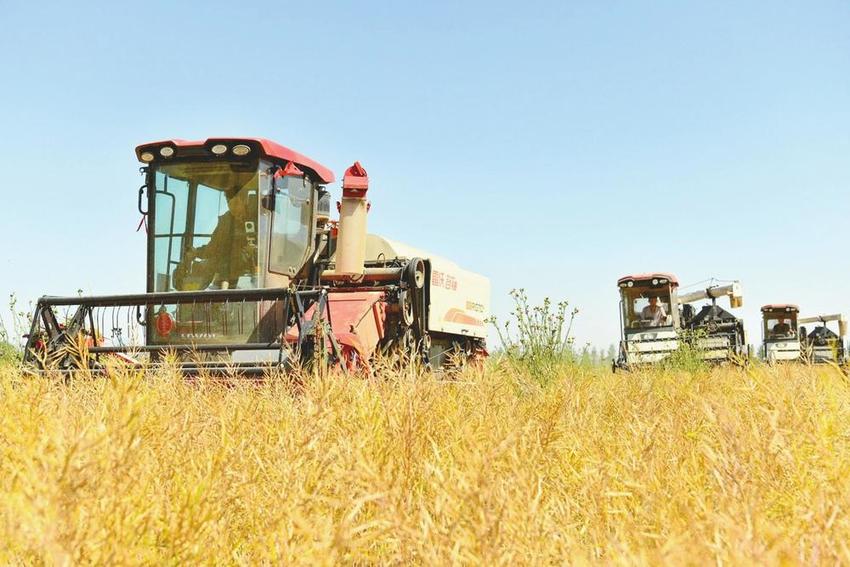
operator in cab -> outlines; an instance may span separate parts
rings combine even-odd
[[[240,287],[240,279],[244,276],[255,277],[258,264],[257,247],[257,221],[256,210],[252,208],[250,195],[255,193],[246,189],[235,188],[225,192],[228,210],[218,217],[218,221],[207,244],[187,249],[173,276],[174,287],[179,290],[195,290],[207,288],[210,284],[219,289],[230,289]],[[248,287],[256,287],[254,283]]]
[[[785,336],[790,334],[791,328],[788,322],[787,323],[785,319],[781,319],[773,326],[772,331],[773,336]]]
[[[642,309],[641,314],[642,319],[649,322],[649,326],[654,327],[658,327],[666,324],[667,314],[663,306],[658,304],[658,298],[654,296],[649,298],[649,304]]]

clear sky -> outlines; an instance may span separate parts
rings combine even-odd
[[[674,272],[684,284],[712,277],[743,280],[750,342],[760,339],[758,306],[772,302],[798,302],[804,312],[850,310],[848,252],[850,209],[850,7],[847,2],[564,2],[141,2],[16,2],[0,0],[0,185],[0,292],[31,300],[39,295],[144,291],[144,237],[137,227],[136,190],[142,182],[132,148],[138,143],[172,137],[265,136],[307,154],[340,174],[353,160],[361,160],[372,178],[370,230],[453,259],[492,278],[495,314],[507,314],[510,288],[525,287],[535,301],[549,295],[580,307],[576,338],[607,347],[618,335],[616,278],[626,273],[660,270]]]

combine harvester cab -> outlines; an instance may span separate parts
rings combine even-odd
[[[665,273],[648,273],[625,276],[619,279],[621,338],[618,358],[614,363],[614,368],[628,369],[638,366],[658,363],[669,356],[678,349],[681,324],[679,318],[677,290],[679,283],[675,276]]]
[[[614,369],[655,364],[670,356],[686,341],[694,345],[704,360],[715,363],[744,361],[748,353],[743,321],[717,305],[717,299],[728,295],[732,309],[743,305],[741,286],[738,282],[679,295],[679,281],[670,273],[650,273],[626,276],[618,280],[620,296],[621,339],[618,359],[614,363]],[[689,302],[711,300],[697,312]]]
[[[799,334],[803,360],[813,363],[825,363],[829,362],[841,365],[846,362],[846,347],[844,338],[847,334],[847,322],[842,314],[833,314],[798,318]],[[828,327],[829,322],[835,322],[838,329],[834,330]],[[814,328],[810,331],[803,325],[814,324]]]
[[[801,361],[801,345],[798,330],[798,322],[799,306],[791,304],[771,304],[761,307],[763,322],[762,326],[763,340],[763,356],[768,363]]]
[[[138,192],[138,208],[147,220],[147,293],[92,297],[43,297],[38,301],[26,347],[25,362],[40,369],[100,368],[110,361],[135,364],[161,361],[169,353],[187,374],[199,371],[261,373],[269,368],[311,363],[318,358],[345,368],[368,366],[377,354],[401,355],[441,366],[453,352],[460,360],[485,356],[485,322],[490,310],[490,280],[430,254],[367,233],[369,178],[358,162],[344,173],[339,224],[330,221],[331,197],[326,185],[334,182],[334,173],[317,162],[267,139],[221,138],[194,142],[172,140],[141,145],[135,149],[146,181]]]

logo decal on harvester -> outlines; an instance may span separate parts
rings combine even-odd
[[[451,291],[456,291],[458,285],[457,278],[451,275],[440,272],[433,269],[431,282],[432,286],[437,287],[444,288]]]
[[[465,313],[462,310],[455,308],[448,310],[443,319],[448,322],[473,326],[481,327],[485,326],[483,321]]]

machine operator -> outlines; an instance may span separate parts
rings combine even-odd
[[[649,298],[649,304],[642,309],[641,314],[642,320],[649,320],[649,326],[654,327],[659,327],[666,323],[667,314],[663,306],[659,305],[657,297],[654,296]]]
[[[791,331],[791,326],[785,321],[787,320],[779,319],[772,329],[772,334],[775,336],[782,336],[789,335]]]
[[[222,289],[236,288],[241,276],[255,275],[257,268],[257,220],[249,201],[250,191],[236,189],[226,191],[228,211],[221,215],[208,243],[203,246],[188,248],[173,275],[174,287],[181,290],[203,289],[213,283],[215,287]]]

